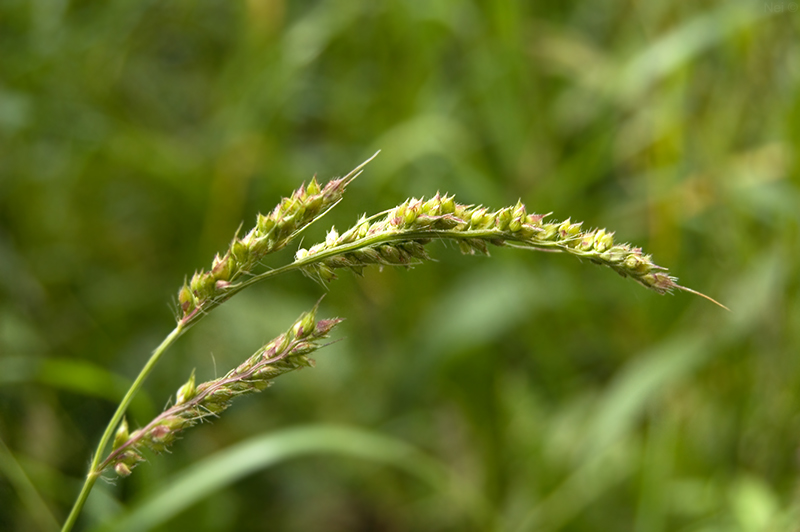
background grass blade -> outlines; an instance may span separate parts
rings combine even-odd
[[[149,530],[164,523],[198,502],[241,478],[284,461],[312,454],[325,454],[342,455],[371,461],[403,470],[439,490],[446,482],[447,474],[443,466],[413,447],[399,440],[376,433],[354,428],[318,425],[295,428],[256,436],[218,452],[191,466],[185,471],[165,480],[161,487],[133,505],[131,510],[110,526],[101,528],[105,532],[131,532]]]
[[[103,399],[113,403],[118,403],[130,385],[129,380],[95,364],[81,359],[66,359],[24,356],[0,358],[0,387],[30,383],[35,383],[81,395]],[[131,407],[132,414],[143,419],[150,417],[156,412],[152,402],[145,392],[135,398]]]
[[[50,532],[59,530],[60,526],[36,488],[4,442],[0,437],[0,474],[8,479],[26,509],[35,519],[41,531]],[[6,499],[6,504],[11,504],[11,500]]]

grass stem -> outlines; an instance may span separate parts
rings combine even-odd
[[[180,321],[175,328],[161,343],[153,352],[151,356],[121,401],[106,428],[95,451],[91,465],[81,490],[61,530],[65,532],[71,531],[96,481],[103,470],[98,468],[102,461],[103,454],[108,444],[115,432],[133,398],[162,356],[173,343],[187,330],[190,325]]]

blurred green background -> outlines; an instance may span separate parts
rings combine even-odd
[[[375,531],[796,531],[800,522],[800,306],[798,300],[800,85],[800,14],[797,1],[594,2],[453,1],[175,1],[1,0],[0,5],[0,446],[0,530],[47,530],[65,518],[102,430],[131,379],[173,324],[171,304],[183,279],[224,249],[241,222],[245,229],[305,180],[343,175],[379,148],[383,151],[349,190],[342,204],[305,234],[305,244],[321,239],[332,223],[342,230],[362,213],[382,211],[410,197],[450,191],[462,202],[501,207],[522,198],[530,210],[615,230],[618,239],[641,245],[686,284],[726,303],[731,314],[689,294],[661,297],[606,270],[559,255],[496,248],[490,257],[462,257],[454,246],[434,245],[435,262],[409,270],[369,271],[362,280],[345,273],[328,290],[319,315],[347,317],[334,335],[341,340],[317,354],[317,368],[288,375],[258,396],[240,400],[217,421],[189,430],[168,455],[152,457],[127,479],[98,483],[77,528],[184,530]],[[284,329],[326,290],[293,273],[240,294],[190,331],[163,360],[128,414],[133,427],[146,423],[195,369],[202,380],[224,373]],[[272,460],[236,444],[272,444]],[[188,497],[198,477],[208,482],[211,496]],[[195,478],[173,484],[193,464],[205,464]],[[270,262],[279,266],[292,258],[289,250]],[[233,463],[242,472],[227,481]]]

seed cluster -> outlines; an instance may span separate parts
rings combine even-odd
[[[194,374],[177,391],[174,406],[166,410],[143,428],[130,433],[127,422],[123,421],[117,431],[113,445],[113,450],[102,464],[99,471],[112,466],[119,476],[128,476],[135,465],[144,460],[142,452],[146,448],[157,453],[165,451],[175,440],[179,433],[209,416],[215,416],[227,409],[233,398],[260,391],[271,385],[273,379],[285,373],[314,364],[307,356],[320,347],[318,342],[326,337],[341,319],[314,320],[318,304],[309,312],[302,315],[286,332],[265,345],[243,363],[221,378],[196,385]]]
[[[454,196],[437,194],[428,200],[413,198],[390,210],[378,220],[362,218],[351,228],[340,235],[332,228],[324,242],[297,251],[295,261],[306,275],[323,282],[335,279],[335,269],[346,268],[360,274],[364,267],[374,264],[400,266],[409,266],[421,260],[429,259],[424,247],[433,240],[452,240],[457,242],[462,252],[470,254],[477,252],[488,254],[488,245],[513,245],[517,247],[565,252],[611,268],[622,276],[632,278],[648,288],[662,294],[680,287],[664,268],[655,264],[650,255],[644,254],[640,248],[614,242],[613,234],[604,229],[582,230],[582,223],[573,223],[570,219],[560,222],[544,222],[547,215],[529,214],[522,203],[492,211],[484,207],[459,204],[454,201]]]

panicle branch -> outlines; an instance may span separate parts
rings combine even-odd
[[[258,392],[271,385],[274,378],[299,368],[314,365],[308,355],[319,348],[319,344],[341,320],[337,319],[318,320],[314,319],[319,303],[309,312],[304,314],[285,332],[261,348],[244,362],[220,378],[196,385],[194,373],[177,391],[174,405],[167,409],[144,427],[131,433],[125,420],[121,423],[114,439],[113,450],[97,469],[98,473],[112,466],[119,476],[127,476],[138,463],[144,460],[142,452],[146,448],[157,453],[165,451],[175,440],[181,432],[210,416],[216,416],[227,408],[235,397]]]
[[[192,278],[178,291],[178,314],[180,322],[188,323],[192,318],[225,300],[231,295],[230,287],[241,277],[251,273],[264,257],[283,248],[301,232],[324,215],[340,201],[347,185],[357,177],[364,166],[376,156],[374,155],[344,177],[333,179],[323,186],[313,177],[308,185],[302,185],[287,198],[283,198],[269,215],[258,214],[256,225],[243,237],[235,236],[228,249],[223,255],[216,254],[209,271],[202,270],[193,274]]]
[[[676,283],[677,279],[668,274],[667,269],[654,263],[651,256],[628,244],[615,242],[613,234],[605,229],[583,230],[582,225],[569,219],[559,222],[545,222],[546,215],[529,213],[521,202],[495,211],[479,206],[458,204],[453,197],[437,194],[428,200],[411,198],[379,217],[368,218],[362,217],[352,227],[340,235],[333,227],[323,242],[297,252],[294,261],[306,275],[324,283],[336,278],[335,269],[347,268],[358,274],[368,265],[410,266],[422,260],[430,260],[424,247],[433,240],[451,240],[457,242],[463,253],[472,254],[476,252],[488,254],[488,245],[502,246],[507,245],[527,249],[563,252],[610,268],[624,277],[629,277],[662,295],[676,289],[689,291]]]

